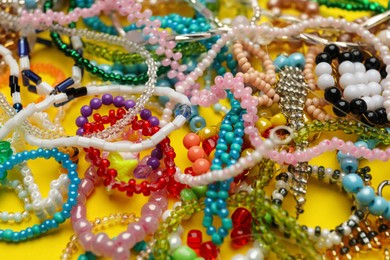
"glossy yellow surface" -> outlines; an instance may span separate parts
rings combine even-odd
[[[307,201],[305,208],[305,213],[300,216],[299,223],[311,226],[319,225],[325,228],[332,229],[350,216],[351,199],[337,188],[311,179],[308,186]],[[73,233],[69,220],[58,229],[40,238],[18,244],[11,244],[0,242],[0,259],[58,259]],[[148,200],[140,195],[130,198],[120,193],[115,191],[108,194],[100,184],[87,202],[88,218],[93,221],[96,217],[103,217],[113,213],[122,212],[134,212],[139,216],[141,206]],[[49,188],[49,182],[57,177],[61,167],[53,161],[37,160],[29,163],[33,170],[34,177],[45,197]],[[31,57],[32,62],[49,62],[62,69],[66,75],[71,75],[72,60],[66,57],[54,48],[43,48],[36,45]],[[187,126],[175,132],[170,137],[177,154],[176,163],[183,170],[189,165],[189,161],[186,157],[186,151],[181,141],[189,130]],[[88,102],[90,98],[83,98],[72,104],[68,110],[63,122],[67,133],[73,136],[76,130],[75,120],[79,113],[80,107]],[[389,178],[388,171],[390,163],[361,161],[361,166],[370,165],[373,178],[372,183],[375,188],[383,180]],[[1,190],[0,195],[1,202],[0,211],[22,211],[22,206],[14,192]],[[311,161],[312,164],[321,165],[334,168],[338,167],[335,152],[331,152]],[[184,222],[185,232],[182,238],[185,244],[187,231],[192,228],[197,228],[205,232],[201,225],[202,214],[197,213],[192,219]],[[236,253],[245,253],[249,246],[238,250],[231,248],[229,238],[221,248],[221,259],[228,259]],[[321,8],[321,14],[326,15],[341,16],[350,20],[365,14],[361,12],[357,13],[349,13]],[[209,109],[201,108],[201,112],[210,126],[218,123],[221,117]],[[221,11],[225,16],[237,15],[234,1],[226,1],[226,5],[222,7]],[[30,222],[19,225],[11,224],[0,224],[0,228],[10,228],[15,230],[38,223],[34,217]],[[23,104],[37,100],[37,96],[27,93],[26,89],[22,89]],[[294,214],[295,201],[289,195],[284,203],[284,207]],[[78,169],[79,175],[83,176],[88,164],[84,161],[82,153]],[[288,50],[285,46],[271,46],[273,58],[279,53]],[[108,229],[107,232],[113,237],[124,228],[120,226]],[[361,259],[378,259],[378,255],[371,253],[366,255],[361,255]],[[0,91],[8,94],[7,83],[0,82]],[[357,136],[347,136],[338,132],[336,134],[350,140],[356,140]],[[266,188],[269,196],[274,188],[274,181]],[[320,138],[330,138],[336,133],[323,133]],[[50,83],[54,80],[45,74],[44,79]],[[389,193],[390,189],[386,189],[383,195],[390,199]],[[92,78],[85,76],[84,83],[89,82]],[[78,250],[72,259],[77,259],[77,255],[83,251]],[[282,119],[278,118],[274,122],[279,123]],[[51,109],[50,113],[52,117],[55,111]],[[287,246],[294,251],[294,245]],[[208,236],[204,235],[204,240],[209,240]],[[382,4],[388,4],[382,0]],[[205,137],[210,133],[204,133]],[[11,173],[17,177],[17,173]],[[286,240],[286,245],[290,242]]]

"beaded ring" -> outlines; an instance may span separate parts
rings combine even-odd
[[[69,187],[68,198],[61,211],[54,214],[53,218],[45,220],[43,223],[18,231],[14,231],[10,229],[0,230],[0,239],[7,242],[23,242],[29,239],[40,236],[52,229],[58,227],[58,225],[63,223],[71,214],[70,212],[76,204],[78,187],[80,180],[76,171],[76,164],[69,160],[69,156],[68,155],[58,151],[58,149],[44,149],[40,148],[36,150],[27,151],[10,156],[8,160],[2,164],[0,164],[0,174],[4,179],[7,175],[7,171],[12,169],[17,164],[27,160],[33,160],[39,158],[43,158],[47,159],[52,158],[57,159],[68,172],[70,182]]]
[[[167,208],[168,203],[164,196],[157,193],[152,194],[149,198],[149,202],[144,205],[141,210],[141,216],[137,223],[132,223],[128,226],[127,230],[118,235],[116,239],[110,239],[106,233],[99,233],[96,235],[92,233],[92,225],[86,218],[86,208],[85,203],[87,198],[91,195],[98,180],[96,171],[91,166],[87,171],[80,185],[80,192],[75,210],[73,210],[71,219],[73,228],[81,246],[83,247],[85,251],[91,251],[100,256],[111,257],[115,259],[128,259],[130,256],[130,249],[138,242],[142,241],[147,234],[153,234],[159,224],[158,220],[161,216],[163,211]]]

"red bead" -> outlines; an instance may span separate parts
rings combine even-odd
[[[109,110],[109,115],[108,113],[109,118],[115,118],[115,110]]]
[[[262,135],[264,138],[269,138],[271,130],[274,128],[272,127],[271,127],[267,129]]]
[[[93,117],[96,122],[100,122],[102,120],[102,116],[98,113],[95,113],[93,116]]]
[[[252,218],[251,214],[247,209],[240,207],[236,209],[232,215],[232,220],[234,228],[235,227],[241,226],[245,227],[249,227],[251,226]]]
[[[202,243],[202,233],[200,230],[196,230],[195,229],[188,231],[187,240],[187,244],[190,248],[195,249],[201,248],[200,247]]]
[[[100,167],[104,168],[108,168],[110,165],[110,164],[109,160],[105,159],[102,159],[100,165]]]
[[[214,259],[218,257],[219,250],[215,244],[214,245],[211,241],[207,241],[209,242],[202,243],[200,247],[200,256],[208,260]]]
[[[167,186],[167,189],[169,193],[176,197],[180,197],[180,193],[181,191],[185,186],[186,185],[177,182],[172,179]]]
[[[110,123],[110,118],[109,117],[105,115],[105,116],[102,117],[102,122],[103,124],[107,124]]]
[[[107,171],[108,175],[114,178],[117,176],[117,171],[114,169],[108,169]]]
[[[207,155],[209,155],[215,148],[217,144],[217,141],[212,137],[207,139],[202,142],[202,147]]]
[[[187,167],[184,172],[186,174],[194,175],[194,173],[192,167]]]
[[[251,239],[251,231],[250,229],[245,227],[240,226],[235,228],[234,228],[231,233],[231,238],[232,242],[235,247],[241,247],[247,244]]]
[[[122,109],[124,108],[121,108],[117,109],[117,118],[119,119],[124,118],[122,117],[126,114],[126,110]]]

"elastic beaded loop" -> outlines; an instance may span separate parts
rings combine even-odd
[[[270,138],[272,142],[276,144],[283,145],[287,144],[291,142],[293,138],[293,134],[294,132],[292,128],[285,126],[284,126],[280,125],[282,126],[277,126],[270,131],[269,140]],[[276,132],[280,130],[283,130],[288,132],[290,134],[284,139],[279,138]]]

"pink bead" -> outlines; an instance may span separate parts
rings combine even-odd
[[[173,56],[174,60],[180,60],[182,58],[182,54],[180,52],[176,52],[176,54],[175,52]]]
[[[162,215],[162,210],[158,204],[153,202],[148,202],[142,207],[141,211],[141,215],[147,215],[145,214],[153,215],[158,218],[159,217]]]
[[[92,230],[92,226],[90,222],[84,219],[81,219],[76,222],[73,223],[73,228],[76,234],[82,234],[88,232],[90,232]]]
[[[85,178],[87,178],[91,180],[95,185],[98,184],[100,179],[99,178],[96,173],[96,169],[92,166],[90,166],[87,170],[85,174]]]
[[[151,202],[157,203],[163,210],[166,210],[168,206],[168,201],[166,197],[162,195],[158,194],[154,193],[156,194],[152,194],[149,200]]]
[[[156,54],[158,55],[162,55],[164,53],[165,49],[166,48],[164,48],[160,46],[160,48],[159,46],[156,50]]]
[[[132,248],[136,243],[137,242],[134,235],[132,233],[128,232],[122,232],[117,238],[115,241],[115,245],[118,246],[122,246],[126,248]]]
[[[162,60],[162,65],[165,66],[169,66],[171,62],[171,60],[167,58]]]
[[[144,239],[145,235],[146,235],[145,230],[143,226],[137,223],[131,223],[128,227],[128,229],[127,230],[134,235],[137,242],[138,242]]]
[[[177,73],[176,71],[172,70],[170,70],[167,75],[169,79],[172,79],[176,77]]]
[[[71,214],[71,219],[72,223],[76,223],[78,221],[86,217],[86,209],[84,205],[78,204],[72,209]]]
[[[106,240],[106,242],[105,243],[101,243],[101,248],[103,255],[107,257],[111,257],[113,255],[115,248],[115,244],[114,242],[110,240]]]
[[[112,257],[115,260],[126,260],[130,259],[130,251],[127,249],[121,246],[120,246],[116,248]]]
[[[86,232],[88,233],[84,233],[78,236],[80,245],[82,246],[85,251],[91,251],[92,249],[92,243],[95,239],[95,235],[94,235],[90,232]]]
[[[144,215],[140,218],[139,223],[145,230],[147,234],[152,234],[157,230],[159,223],[159,222],[158,218],[154,215],[153,215],[148,214]]]
[[[94,189],[94,185],[93,181],[87,178],[86,178],[82,180],[79,186],[79,192],[82,193],[87,197],[89,197],[91,193],[92,193]]]
[[[110,239],[106,233],[101,232],[96,235],[96,239],[92,242],[92,248],[93,248],[92,252],[97,255],[99,256],[104,255],[104,256],[108,256],[107,252],[104,250],[104,246]]]

